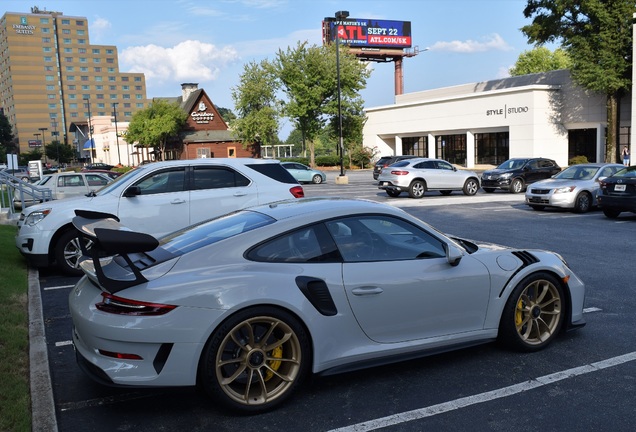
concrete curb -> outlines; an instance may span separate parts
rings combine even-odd
[[[44,322],[43,317],[41,294],[38,271],[30,268],[28,272],[28,297],[30,357],[30,387],[32,410],[32,432],[54,432],[58,431],[49,365]]]

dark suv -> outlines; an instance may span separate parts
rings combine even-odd
[[[382,169],[394,163],[405,159],[409,159],[417,157],[413,155],[402,155],[400,156],[384,156],[379,159],[374,165],[373,176],[374,180],[377,180]]]
[[[554,160],[543,158],[514,158],[506,161],[494,169],[483,172],[481,179],[481,185],[485,192],[492,192],[496,189],[500,189],[507,190],[512,193],[519,193],[525,190],[528,184],[541,180],[549,178],[562,170]]]

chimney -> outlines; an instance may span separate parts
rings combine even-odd
[[[190,95],[192,93],[198,89],[198,83],[183,83],[181,84],[182,90],[182,102],[186,102]]]

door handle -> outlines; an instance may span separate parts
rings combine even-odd
[[[234,196],[239,197],[247,195],[247,193],[245,192],[236,192],[235,191]]]
[[[371,295],[381,294],[383,291],[380,287],[374,287],[370,286],[368,287],[362,287],[353,289],[352,292],[353,294],[358,296]]]
[[[185,200],[181,199],[173,199],[175,200],[171,201],[171,204],[182,204],[186,202]]]

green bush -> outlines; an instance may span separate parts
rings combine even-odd
[[[339,156],[335,155],[323,155],[325,156],[320,156],[316,157],[316,164],[319,166],[339,166],[340,164],[340,160]]]
[[[579,155],[581,156],[576,156],[572,158],[568,161],[569,165],[570,166],[580,164],[584,164],[589,162],[586,156],[583,156]]]

